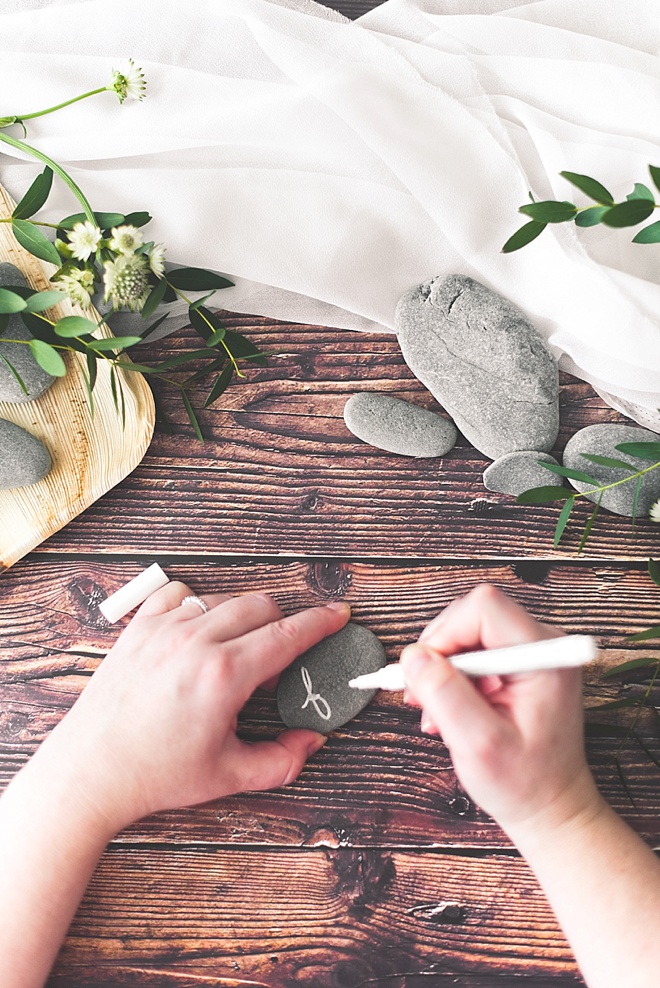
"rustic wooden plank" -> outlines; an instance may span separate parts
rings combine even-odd
[[[441,741],[419,735],[418,713],[402,704],[400,695],[383,693],[353,722],[335,733],[293,786],[264,794],[249,794],[194,809],[158,815],[131,828],[122,839],[131,840],[276,845],[511,846],[501,832],[461,791]],[[625,643],[624,636],[657,620],[658,595],[644,571],[617,564],[519,562],[472,565],[468,562],[410,566],[334,561],[270,563],[238,561],[228,565],[212,561],[163,563],[171,577],[185,580],[198,592],[222,590],[233,594],[265,589],[276,597],[286,612],[341,596],[353,605],[355,619],[373,629],[384,642],[389,660],[395,660],[404,644],[416,638],[427,621],[454,598],[485,579],[507,590],[540,617],[576,633],[597,633],[606,664],[653,652],[652,645]],[[2,576],[3,605],[0,609],[0,779],[5,783],[70,707],[119,632],[107,626],[97,611],[97,602],[139,572],[141,562],[57,561],[33,556]],[[622,761],[637,810],[633,809],[611,759],[620,742],[614,735],[617,721],[626,722],[627,713],[618,711],[602,736],[589,737],[589,757],[604,795],[649,841],[660,842],[660,772],[633,740],[623,746]],[[273,696],[261,693],[247,707],[240,723],[248,739],[272,736],[281,728]],[[641,671],[630,684],[600,681],[600,669],[588,670],[584,689],[588,703],[642,694],[648,675]],[[655,720],[641,722],[644,742],[657,754],[660,738]],[[605,722],[605,714],[591,715],[590,721]]]
[[[160,425],[144,463],[126,480],[37,550],[41,553],[69,551],[233,554],[240,553],[387,556],[395,545],[397,555],[411,557],[574,556],[579,532],[573,520],[559,550],[551,548],[558,506],[519,506],[511,497],[489,493],[482,485],[482,472],[489,462],[463,440],[446,458],[427,460],[397,457],[358,442],[347,430],[342,415],[346,398],[360,390],[384,391],[439,411],[439,406],[407,369],[394,336],[321,329],[227,314],[226,325],[242,330],[265,349],[281,351],[268,368],[250,368],[246,380],[231,387],[213,407],[199,414],[207,443],[196,441],[176,393],[162,384],[156,389],[174,434],[168,435]],[[584,552],[589,557],[641,558],[658,551],[657,528],[643,519],[632,533],[630,520],[603,512]],[[559,450],[576,430],[596,421],[623,421],[583,383],[564,375],[561,389],[562,421]],[[190,333],[160,343],[159,356],[174,354],[195,344]],[[584,525],[590,509],[584,504],[573,513]],[[201,406],[209,385],[194,392],[195,407]],[[158,356],[145,348],[144,361]]]
[[[393,980],[416,975],[480,975],[575,976],[576,970],[569,948],[533,876],[522,860],[343,849],[306,852],[182,851],[114,847],[103,859],[71,929],[56,968],[56,975],[72,988],[77,987],[77,965],[94,965],[95,972],[110,979],[116,967],[139,972],[144,968],[178,974],[261,983],[273,988],[376,985],[390,986]]]

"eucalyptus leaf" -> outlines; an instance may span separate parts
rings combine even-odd
[[[535,221],[531,221],[520,228],[507,240],[501,250],[502,253],[508,253],[516,251],[534,240],[543,232],[547,224]]]
[[[166,313],[161,316],[153,323],[141,334],[143,343],[148,337],[152,335],[159,326],[168,318],[168,314]]]
[[[196,291],[207,291],[211,289],[219,289],[232,287],[234,283],[223,277],[213,272],[191,267],[178,269],[168,272],[166,277],[170,285],[181,290]]]
[[[181,392],[184,405],[196,435],[200,442],[204,443],[204,440],[198,420],[186,391],[183,388]]]
[[[214,288],[212,291],[196,300],[191,304],[190,308],[194,310],[199,308],[210,298],[214,295],[216,290]]]
[[[636,698],[628,697],[625,698],[608,701],[585,708],[585,713],[589,713],[593,711],[599,711],[617,709],[635,706],[638,702]]]
[[[5,355],[0,351],[0,358],[7,366],[19,385],[24,394],[29,395],[29,392],[25,384],[17,370]]]
[[[602,673],[602,678],[605,679],[618,675],[624,674],[637,669],[658,666],[660,659],[649,657],[641,657],[618,664]]]
[[[234,369],[232,364],[228,363],[218,376],[204,404],[205,408],[213,404],[221,395],[225,391],[231,380],[233,375]]]
[[[557,486],[540,486],[542,487],[532,488],[522,492],[516,497],[516,502],[520,504],[540,504],[559,500],[563,500],[574,497],[567,489]]]
[[[88,347],[93,350],[103,352],[109,351],[124,350],[143,341],[141,336],[121,336],[111,338],[93,339],[88,342]]]
[[[94,216],[98,225],[101,230],[108,230],[114,227],[124,224],[126,218],[123,214],[108,212],[100,212],[94,211]],[[58,229],[65,230],[71,230],[78,223],[85,222],[88,218],[85,213],[80,212],[66,217],[58,223]]]
[[[655,202],[654,193],[644,183],[635,183],[633,191],[627,195],[627,199],[629,200],[637,198],[642,199],[646,199]]]
[[[41,340],[32,338],[29,342],[29,347],[35,359],[41,368],[53,376],[58,377],[64,377],[66,374],[66,366],[60,354],[51,346],[47,343]]]
[[[14,291],[0,287],[0,314],[11,314],[20,312],[26,309],[26,301]]]
[[[618,228],[635,225],[642,222],[650,216],[654,210],[654,204],[646,199],[633,199],[615,205],[608,210],[602,218],[602,222],[608,226]]]
[[[232,354],[237,359],[251,360],[249,361],[260,366],[267,366],[268,362],[266,358],[251,341],[242,335],[230,330],[226,330],[224,340],[224,342]]]
[[[657,221],[641,229],[632,240],[633,243],[645,244],[656,243],[660,242],[660,221]]]
[[[88,350],[86,353],[86,360],[89,378],[90,392],[93,392],[97,378],[97,359],[93,353]]]
[[[146,300],[141,312],[142,318],[146,320],[151,316],[162,301],[168,286],[165,278],[161,278],[157,283],[152,290]]]
[[[96,323],[86,318],[78,316],[68,316],[59,320],[54,326],[54,331],[57,336],[64,338],[82,337],[90,334],[96,331],[98,327]]]
[[[660,638],[660,625],[654,625],[638,633],[626,637],[628,641],[643,641]]]
[[[573,203],[566,201],[559,201],[547,200],[521,206],[518,211],[536,221],[546,223],[555,223],[564,222],[573,218],[577,212],[577,208]]]
[[[47,291],[38,292],[31,296],[26,302],[25,312],[41,312],[50,308],[60,303],[68,297],[67,293],[54,290],[45,290]]]
[[[604,491],[601,491],[598,501],[595,505],[593,510],[588,520],[584,530],[577,550],[579,555],[586,544],[599,511]]]
[[[30,253],[38,258],[60,266],[61,258],[55,247],[34,224],[29,221],[20,219],[12,219],[12,230],[17,241]]]
[[[652,461],[660,461],[660,442],[625,442],[617,445],[615,448],[619,451],[641,459]]]
[[[654,558],[649,558],[648,565],[648,573],[652,580],[656,585],[660,586],[660,564],[653,559]]]
[[[573,496],[567,500],[563,506],[557,521],[554,538],[554,547],[557,548],[565,529],[571,512],[575,502],[575,498]]]
[[[157,365],[154,369],[155,372],[164,372],[178,367],[188,362],[213,355],[215,357],[215,351],[207,348],[189,351],[182,353],[166,359]]]
[[[561,175],[595,201],[605,205],[611,205],[615,202],[612,194],[598,181],[586,175],[569,171],[561,171]]]
[[[15,208],[12,214],[12,218],[25,219],[35,214],[45,204],[51,189],[53,177],[53,172],[51,168],[47,166],[42,173],[39,174]]]
[[[226,331],[224,327],[217,327],[213,332],[207,341],[207,346],[211,348],[216,347],[224,338],[226,334]]]
[[[636,473],[639,469],[634,465],[618,459],[597,454],[590,454],[582,453],[581,456],[591,462],[601,465],[617,469],[625,469],[631,472]]]
[[[594,226],[602,222],[603,217],[608,210],[608,206],[597,206],[588,208],[579,212],[575,217],[575,224],[579,227],[585,228]]]
[[[601,485],[599,481],[580,471],[544,461],[538,459],[537,463],[551,472],[566,478],[572,479],[598,487]]]
[[[660,167],[649,165],[649,172],[656,187],[660,192]]]
[[[146,211],[137,211],[127,214],[123,219],[123,223],[127,225],[131,225],[139,228],[149,223],[153,217]]]

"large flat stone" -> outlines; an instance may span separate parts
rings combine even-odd
[[[51,386],[55,378],[43,370],[35,360],[28,346],[22,343],[8,343],[5,339],[26,340],[31,339],[31,335],[19,315],[12,315],[6,330],[0,336],[0,355],[6,359],[0,359],[0,400],[15,403],[28,402],[40,396]],[[21,273],[14,265],[2,262],[0,266],[0,287],[9,287],[13,286],[28,288],[27,282]],[[5,361],[9,361],[21,378],[28,392],[24,392]]]
[[[0,418],[0,490],[13,489],[33,484],[44,478],[51,468],[51,457],[45,446],[35,436],[13,423]]]
[[[443,456],[454,447],[457,437],[457,431],[453,423],[442,416],[409,402],[385,394],[362,392],[348,398],[344,410],[344,419],[349,430],[360,439],[376,447],[396,454],[420,458]]]
[[[395,319],[397,333],[403,356],[412,371],[448,412],[467,439],[486,456],[494,459],[517,450],[549,451],[555,443],[559,426],[557,364],[540,334],[522,312],[511,302],[469,277],[453,275],[444,279],[432,279],[406,293],[398,302]]]

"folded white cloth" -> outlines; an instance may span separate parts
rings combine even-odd
[[[620,199],[639,181],[649,182],[647,164],[660,164],[660,21],[655,0],[537,0],[391,0],[353,23],[310,0],[112,0],[2,0],[0,31],[3,77],[0,114],[29,112],[104,83],[121,58],[132,57],[146,71],[148,99],[121,106],[111,92],[28,123],[30,141],[66,166],[97,209],[152,211],[150,236],[165,243],[172,260],[224,271],[237,285],[217,297],[225,308],[283,319],[362,330],[391,329],[399,295],[426,278],[456,272],[469,274],[516,302],[540,329],[565,369],[585,380],[645,424],[660,430],[660,246],[631,245],[632,231],[555,225],[518,253],[503,255],[500,247],[524,219],[516,212],[531,190],[537,199],[584,197],[558,175],[563,169],[595,175]],[[6,146],[0,148],[0,180],[16,193],[26,188],[37,167]],[[69,192],[59,183],[43,214],[52,221],[76,207]]]

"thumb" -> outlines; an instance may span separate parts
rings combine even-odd
[[[296,729],[285,731],[275,740],[252,743],[239,742],[241,748],[237,781],[241,791],[247,790],[254,791],[270,789],[289,784],[298,777],[307,759],[322,747],[327,740],[326,736],[310,730]]]
[[[423,720],[434,722],[450,750],[455,746],[459,749],[467,738],[471,744],[486,743],[500,727],[500,719],[487,701],[465,675],[457,669],[440,653],[426,645],[412,644],[402,651],[401,660],[405,681],[423,705]]]

